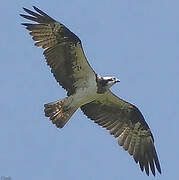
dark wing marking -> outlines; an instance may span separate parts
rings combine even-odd
[[[37,43],[34,44],[41,47],[46,50],[43,53],[46,59],[48,65],[49,65],[54,76],[61,86],[67,90],[69,95],[74,94],[78,87],[82,86],[89,77],[93,77],[95,81],[95,74],[88,62],[84,54],[81,43],[80,39],[73,33],[62,24],[50,17],[39,9],[33,6],[36,12],[23,8],[29,15],[19,14],[26,19],[37,22],[37,24],[21,23],[29,30],[33,40]]]
[[[124,101],[116,96],[109,90],[102,98],[82,106],[81,108],[85,115],[91,119],[96,123],[109,130],[110,134],[114,135],[118,140],[119,145],[123,147],[130,155],[133,155],[135,162],[139,164],[142,171],[145,169],[147,175],[149,175],[149,165],[154,177],[155,175],[155,166],[161,174],[161,170],[157,154],[154,145],[154,140],[151,132],[140,111],[133,105]]]

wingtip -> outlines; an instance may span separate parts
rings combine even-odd
[[[23,14],[18,14],[22,17],[25,18],[25,15]]]
[[[159,160],[157,164],[156,162],[156,166],[159,173],[162,174],[161,167],[159,162]]]
[[[31,6],[35,9],[33,10],[39,9],[35,6]]]
[[[156,173],[155,172],[155,168],[153,171],[151,168],[151,171],[154,177],[155,177]]]
[[[28,13],[29,10],[27,8],[23,7],[23,10]]]
[[[39,13],[43,13],[40,9],[35,6],[32,6],[34,10],[38,12]]]
[[[28,23],[22,23],[20,24],[27,27],[28,25]]]
[[[159,167],[160,168],[157,167],[158,172],[161,174],[162,174],[161,168]]]
[[[30,10],[24,7],[22,7],[23,10],[28,13]],[[35,11],[39,10],[36,6],[32,6],[34,10],[37,10]]]

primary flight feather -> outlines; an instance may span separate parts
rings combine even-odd
[[[60,85],[67,90],[67,97],[61,100],[46,104],[44,106],[45,115],[59,128],[63,127],[78,108],[81,108],[85,115],[101,126],[107,129],[111,134],[117,138],[119,145],[123,147],[134,158],[135,162],[139,164],[142,171],[145,169],[146,174],[149,175],[149,167],[155,177],[155,168],[161,173],[160,165],[155,148],[153,136],[143,116],[137,107],[119,98],[110,91],[110,87],[120,81],[114,77],[102,77],[96,73],[94,71],[89,64],[85,56],[80,39],[66,27],[62,24],[58,22],[36,7],[33,7],[36,12],[23,8],[29,15],[20,14],[23,18],[36,22],[36,24],[22,23],[29,30],[33,40],[35,41],[35,45],[44,48],[44,55],[47,63],[50,67],[55,78]]]

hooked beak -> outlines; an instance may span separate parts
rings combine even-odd
[[[121,81],[118,79],[115,80],[116,83]]]

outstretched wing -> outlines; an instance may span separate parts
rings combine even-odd
[[[35,45],[41,47],[46,50],[43,53],[46,59],[48,65],[49,65],[54,76],[61,86],[68,91],[68,95],[75,93],[76,89],[82,86],[85,81],[91,77],[95,79],[95,74],[94,72],[88,63],[83,51],[80,39],[73,33],[62,24],[53,19],[36,7],[33,7],[36,12],[23,8],[29,15],[19,14],[26,19],[37,22],[36,24],[22,23],[30,32],[30,34],[35,42]]]
[[[145,169],[147,175],[149,175],[149,165],[154,177],[155,175],[155,166],[161,174],[161,170],[157,154],[154,145],[154,140],[151,132],[140,111],[133,105],[124,101],[116,96],[109,90],[103,97],[97,100],[82,106],[81,108],[85,115],[91,119],[96,123],[109,130],[110,134],[114,135],[118,140],[119,145],[123,147],[130,155],[133,155],[135,162],[140,164],[140,167],[142,171]]]

